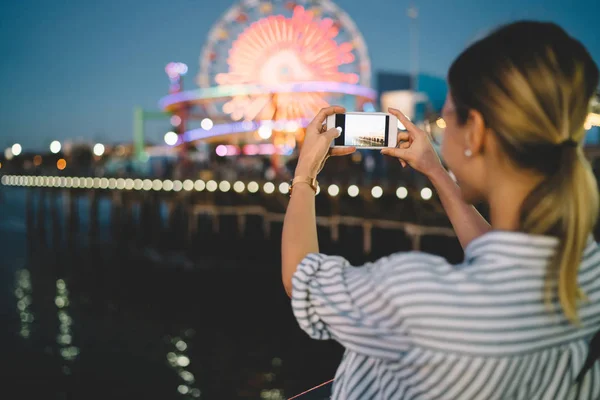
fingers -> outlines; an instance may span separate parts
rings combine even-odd
[[[332,141],[334,140],[341,135],[342,128],[338,127],[336,127],[326,131],[321,135],[325,136],[328,140],[328,141]]]
[[[408,148],[386,148],[381,150],[381,154],[382,154],[398,158],[402,164],[402,161],[407,161],[407,158],[410,158],[410,154]],[[405,166],[405,163],[403,163],[403,166]]]
[[[352,147],[348,146],[350,147],[336,147],[331,149],[330,151],[330,155],[333,156],[343,156],[351,154],[355,152],[356,151],[356,147]]]
[[[332,106],[321,109],[310,124],[315,128],[319,128],[326,120],[327,116],[339,113],[345,113],[345,108],[338,106]]]
[[[408,132],[400,131],[397,136],[397,143],[406,142],[408,142],[410,139],[410,135]]]
[[[400,111],[396,109],[390,107],[389,109],[388,107],[388,112],[397,117],[400,122],[404,125],[407,131],[413,131],[417,129],[415,125]]]

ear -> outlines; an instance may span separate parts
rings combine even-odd
[[[474,155],[479,154],[484,150],[485,135],[487,130],[486,128],[484,119],[482,115],[479,111],[471,109],[469,112],[467,123],[467,131],[465,139],[466,143],[465,142],[466,148],[470,149]]]

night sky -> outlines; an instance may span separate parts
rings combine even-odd
[[[138,104],[148,109],[158,109],[157,102],[167,91],[169,83],[163,68],[170,61],[186,62],[190,67],[186,85],[188,89],[196,86],[191,80],[197,75],[199,55],[210,27],[234,2],[230,1],[191,0],[127,0],[79,1],[21,0],[1,3],[0,16],[0,150],[18,141],[26,149],[46,149],[51,140],[73,139],[106,142],[131,141],[133,107]],[[492,1],[460,0],[422,0],[416,2],[419,12],[420,71],[443,76],[453,59],[468,43],[499,24],[522,18],[555,21],[583,42],[596,61],[600,64],[600,0],[514,0]],[[407,0],[338,0],[337,4],[351,16],[362,33],[369,49],[373,70],[409,71],[408,39],[406,10],[409,4]],[[147,128],[148,139],[158,141],[169,125],[166,121],[150,123]]]

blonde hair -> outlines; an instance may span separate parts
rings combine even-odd
[[[584,248],[598,218],[599,200],[597,183],[581,147],[585,134],[584,123],[589,111],[590,101],[598,84],[598,68],[584,47],[555,24],[523,21],[505,26],[466,49],[452,65],[448,77],[452,97],[457,106],[459,122],[466,122],[469,110],[474,109],[481,113],[487,126],[494,132],[502,148],[512,162],[521,168],[534,171],[543,176],[543,180],[528,196],[521,207],[520,229],[526,233],[550,235],[559,237],[559,247],[548,268],[545,293],[547,304],[551,304],[556,293],[565,316],[573,323],[578,323],[577,301],[585,298],[578,286],[578,272]]]

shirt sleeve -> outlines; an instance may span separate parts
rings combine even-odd
[[[309,254],[300,264],[292,279],[292,306],[294,314],[300,326],[310,337],[321,340],[334,339],[350,350],[372,357],[387,359],[397,359],[410,349],[410,338],[399,307],[391,301],[390,296],[381,289],[388,273],[384,260],[361,267],[353,267],[342,257],[319,254]]]

